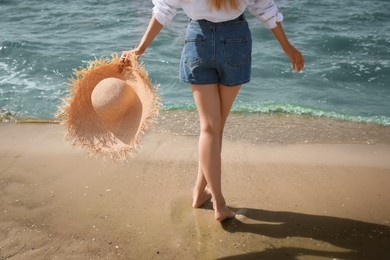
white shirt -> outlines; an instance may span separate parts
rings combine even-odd
[[[215,23],[222,22],[234,19],[240,16],[245,10],[248,7],[250,13],[263,23],[269,29],[276,27],[276,22],[281,22],[283,18],[282,14],[279,12],[274,0],[239,0],[240,5],[238,10],[233,9],[229,10],[226,10],[222,7],[218,12],[215,8],[211,8],[209,4],[209,0],[152,0],[154,5],[153,13],[160,24],[166,25],[170,23],[175,15],[178,8],[181,7],[188,17],[194,20],[199,20],[204,19]]]

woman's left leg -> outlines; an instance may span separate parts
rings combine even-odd
[[[201,126],[200,151],[206,152],[212,147],[202,140],[205,135],[206,130],[213,124],[214,131],[218,129],[217,133],[212,134],[216,139],[217,147],[212,149],[214,154],[215,155],[211,155],[218,165],[214,165],[219,169],[214,169],[213,173],[214,177],[219,177],[218,180],[214,180],[213,183],[208,183],[212,186],[217,185],[220,193],[220,177],[221,173],[220,166],[221,165],[220,158],[222,143],[222,138],[224,126],[232,105],[240,89],[240,86],[228,87],[221,85],[203,86],[191,85],[195,101],[197,105]],[[202,160],[200,158],[197,179],[193,194],[193,207],[199,207],[211,196],[210,191],[206,190],[207,183],[206,179],[211,177],[204,174],[210,175],[210,164],[205,169],[205,164],[202,165]],[[225,209],[222,213],[217,211],[216,212],[216,217],[219,221],[235,215]],[[225,202],[222,195],[220,198],[213,202],[216,203],[222,203],[224,208],[226,209]],[[202,133],[202,127],[203,129],[203,136]]]

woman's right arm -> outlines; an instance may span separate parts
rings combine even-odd
[[[180,6],[180,0],[153,0],[154,7],[153,8],[153,14],[148,27],[142,38],[141,42],[139,44],[135,49],[127,51],[122,52],[121,60],[126,60],[127,56],[134,53],[138,56],[142,55],[148,47],[164,26],[171,22],[176,13],[177,8]]]
[[[127,59],[128,55],[134,54],[138,56],[141,56],[149,46],[164,26],[156,19],[155,15],[152,15],[152,17],[146,30],[140,42],[136,48],[132,50],[122,52],[121,60],[125,61]]]

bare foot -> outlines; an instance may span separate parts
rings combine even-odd
[[[199,193],[194,190],[193,195],[193,200],[192,207],[197,208],[201,207],[202,205],[212,197],[210,192],[209,192],[207,188],[205,190],[200,193]]]
[[[220,209],[216,210],[215,211],[215,219],[220,222],[224,221],[225,220],[230,219],[235,217],[235,213],[230,210],[227,206],[225,206]]]

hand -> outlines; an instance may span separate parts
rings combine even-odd
[[[137,48],[134,49],[126,51],[122,51],[122,54],[120,59],[125,65],[129,65],[129,61],[130,57],[135,55],[137,59],[141,56],[143,52],[141,51]]]
[[[295,71],[300,72],[304,67],[304,59],[302,55],[293,45],[289,44],[284,49],[284,51],[289,58],[290,58],[292,66]]]

